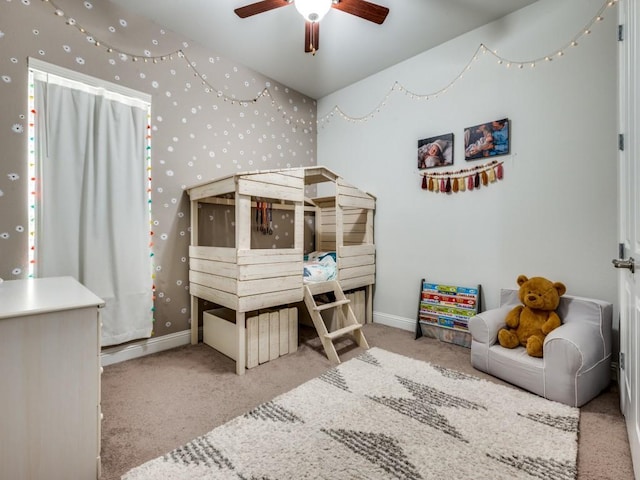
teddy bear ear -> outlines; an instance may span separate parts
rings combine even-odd
[[[519,275],[517,279],[517,283],[520,287],[521,286],[526,282],[528,281],[528,278],[524,275]]]
[[[561,296],[565,294],[566,292],[566,287],[563,283],[559,282],[555,282],[553,285],[556,290],[558,291],[558,295]]]

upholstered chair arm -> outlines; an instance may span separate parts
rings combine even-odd
[[[573,322],[562,325],[549,333],[545,339],[544,348],[545,370],[548,368],[555,369],[554,365],[563,370],[573,372],[589,369],[608,356],[608,348],[598,326],[586,323]]]
[[[509,311],[513,309],[516,305],[506,305],[480,313],[470,319],[468,323],[469,330],[474,341],[491,346],[497,342],[497,334],[499,330],[505,326],[505,319]]]

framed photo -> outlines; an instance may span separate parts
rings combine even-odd
[[[418,165],[418,169],[424,169],[438,167],[448,165],[452,165],[454,160],[453,153],[453,133],[441,135],[423,139],[418,141],[418,150],[417,155]]]
[[[510,123],[508,118],[496,120],[464,129],[465,157],[465,161],[507,154],[510,152]]]

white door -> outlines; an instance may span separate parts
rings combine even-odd
[[[620,42],[620,72],[619,89],[620,131],[623,135],[623,147],[620,152],[619,194],[620,198],[620,246],[619,259],[613,260],[614,266],[619,267],[620,341],[619,376],[621,400],[621,409],[625,417],[636,478],[640,478],[640,401],[639,386],[640,352],[638,348],[640,331],[640,161],[640,135],[637,131],[640,127],[640,77],[637,73],[640,63],[637,58],[640,53],[640,11],[637,7],[637,1],[618,2],[624,41]]]

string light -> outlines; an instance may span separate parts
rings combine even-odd
[[[382,107],[386,106],[388,98],[396,90],[401,92],[413,99],[419,100],[432,98],[436,98],[441,94],[445,93],[456,83],[463,78],[463,73],[471,69],[472,63],[478,59],[478,53],[489,54],[496,58],[497,64],[502,65],[509,69],[516,66],[521,70],[526,64],[533,68],[539,63],[543,61],[550,62],[554,56],[559,57],[564,56],[566,48],[578,46],[578,42],[581,37],[591,33],[591,27],[597,22],[601,22],[604,18],[603,14],[606,9],[612,7],[617,4],[619,0],[608,0],[600,8],[596,14],[580,31],[580,33],[575,36],[565,45],[559,49],[553,54],[548,54],[539,58],[523,61],[518,61],[507,58],[498,54],[497,50],[492,50],[481,43],[472,56],[460,72],[450,83],[438,90],[427,94],[420,94],[410,91],[396,80],[390,90],[385,95],[384,100],[369,113],[365,115],[358,117],[351,116],[347,114],[337,105],[332,108],[330,112],[318,119],[317,123],[321,126],[329,123],[332,118],[337,114],[344,120],[354,123],[363,122],[368,120],[374,117],[376,113],[380,113]]]
[[[37,200],[37,185],[38,179],[36,169],[35,134],[35,120],[36,116],[35,101],[35,82],[33,76],[33,72],[29,69],[28,78],[28,108],[29,112],[28,119],[28,166],[27,170],[28,180],[27,197],[28,213],[28,269],[27,274],[28,278],[35,278],[36,274],[36,244],[37,210],[36,206]]]
[[[296,118],[284,111],[284,107],[278,103],[268,88],[265,88],[255,96],[251,98],[241,99],[237,99],[232,96],[226,95],[218,88],[209,83],[206,79],[206,75],[203,74],[195,68],[196,63],[191,61],[181,48],[171,52],[155,55],[148,54],[142,55],[122,50],[101,40],[98,40],[96,36],[87,30],[74,19],[66,15],[63,10],[56,5],[52,0],[41,0],[45,3],[49,4],[54,10],[54,14],[64,19],[67,25],[76,29],[84,35],[92,38],[95,46],[103,49],[108,53],[115,53],[120,55],[122,59],[129,58],[134,62],[142,61],[144,63],[149,63],[150,61],[155,64],[167,61],[173,61],[176,57],[183,60],[188,68],[194,72],[194,76],[198,78],[201,82],[205,93],[215,93],[224,101],[234,105],[238,104],[244,107],[248,106],[257,102],[264,97],[271,97],[273,105],[277,107],[284,120],[290,123],[306,125],[306,122],[302,119]]]
[[[596,15],[584,26],[580,33],[553,54],[549,54],[535,59],[524,61],[517,61],[508,59],[498,54],[496,50],[491,50],[481,43],[465,66],[448,84],[436,91],[425,94],[414,93],[396,81],[376,107],[368,113],[357,117],[348,115],[343,109],[336,105],[324,117],[316,119],[316,124],[321,126],[327,123],[338,114],[344,120],[354,123],[366,122],[382,111],[386,106],[391,95],[395,91],[401,92],[413,100],[429,100],[449,91],[463,77],[464,72],[470,70],[473,62],[479,60],[478,53],[489,54],[496,58],[499,65],[503,65],[509,68],[513,65],[517,65],[520,70],[527,64],[532,68],[542,61],[552,61],[554,56],[562,57],[567,48],[577,46],[580,37],[591,34],[591,27],[604,19],[603,13],[608,8],[615,6],[619,0],[607,0],[600,8]],[[53,7],[55,15],[65,19],[68,25],[93,38],[95,46],[104,48],[107,53],[117,53],[123,58],[130,58],[134,63],[141,59],[145,64],[151,60],[154,64],[167,61],[173,61],[175,55],[184,60],[187,67],[192,69],[195,77],[200,79],[205,93],[215,94],[224,101],[234,105],[238,104],[244,107],[257,102],[262,98],[267,96],[271,98],[271,105],[277,109],[288,123],[305,124],[304,120],[289,115],[277,101],[270,90],[266,87],[254,97],[239,100],[224,93],[206,80],[206,76],[195,68],[195,63],[190,61],[182,49],[159,55],[140,55],[125,51],[96,39],[96,36],[89,32],[72,18],[66,16],[63,10],[56,6],[52,0],[41,0]]]

